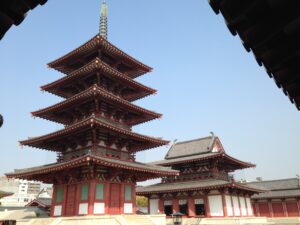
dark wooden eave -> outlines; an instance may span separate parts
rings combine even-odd
[[[247,51],[252,51],[259,65],[265,67],[268,74],[283,91],[296,106],[300,111],[300,44],[299,40],[300,36],[300,0],[278,0],[274,1],[264,0],[209,0],[210,5],[217,14],[221,12],[230,31],[234,35],[238,34],[242,41],[242,43]]]
[[[71,92],[66,89],[73,83],[77,83],[98,72],[103,73],[107,75],[113,79],[117,80],[122,83],[133,89],[136,93],[126,100],[132,101],[139,99],[148,95],[156,93],[156,90],[155,90],[140,83],[121,73],[108,65],[100,59],[97,56],[94,60],[75,71],[65,76],[60,79],[48,84],[41,87],[41,89],[65,98],[69,97],[73,95],[74,91]]]
[[[137,162],[126,161],[98,156],[91,153],[75,159],[68,161],[59,163],[55,163],[47,165],[30,168],[25,169],[17,170],[11,173],[7,173],[6,176],[9,178],[15,178],[33,180],[39,180],[44,177],[45,180],[48,174],[57,172],[64,171],[71,169],[79,168],[80,166],[87,165],[92,163],[96,165],[101,165],[110,168],[116,168],[122,171],[128,170],[129,171],[141,174],[148,174],[148,177],[157,178],[163,176],[176,176],[180,172],[165,167],[155,166]],[[137,176],[138,179],[143,176]]]
[[[219,162],[218,164],[224,165],[220,167],[231,166],[229,167],[233,169],[231,170],[250,168],[254,167],[257,165],[251,163],[242,161],[230,156],[224,152],[218,153],[214,153],[210,152],[212,153],[208,153],[197,155],[184,157],[172,159],[164,160],[159,161],[151,163],[151,164],[163,166],[173,166],[182,164],[182,165],[194,162],[198,162],[205,161],[213,159],[217,159]]]
[[[80,137],[85,139],[87,138],[91,138],[93,129],[97,129],[102,132],[109,136],[115,137],[121,139],[127,140],[132,143],[133,147],[128,151],[135,152],[153,148],[168,144],[170,142],[161,139],[143,135],[132,132],[132,131],[114,126],[111,124],[101,121],[94,116],[92,116],[75,124],[73,124],[61,130],[45,135],[33,138],[27,139],[29,140],[20,141],[20,145],[25,145],[41,149],[44,149],[52,151],[60,152],[65,151],[63,147],[65,142],[69,140],[73,142]]]
[[[48,0],[1,0],[0,3],[0,40],[2,39],[6,32],[10,29],[12,25],[20,25],[21,23],[24,19],[28,11],[34,9],[36,6],[45,4]]]
[[[31,115],[68,125],[70,124],[70,120],[66,120],[64,116],[59,113],[63,112],[67,112],[71,109],[80,107],[80,105],[89,100],[98,99],[102,101],[110,104],[116,106],[116,108],[120,108],[125,111],[135,114],[138,118],[131,122],[133,123],[129,125],[134,125],[152,120],[161,117],[162,115],[158,113],[142,108],[131,103],[123,99],[112,94],[107,91],[96,85],[94,85],[82,92],[59,103],[49,107],[31,113],[33,114]]]
[[[115,57],[115,59],[120,61],[130,67],[131,67],[131,71],[125,74],[129,76],[129,77],[134,78],[143,74],[151,71],[153,69],[130,56],[121,50],[104,38],[99,35],[97,35],[79,47],[65,55],[49,63],[48,62],[48,66],[64,73],[70,73],[73,69],[69,66],[71,62],[73,62],[79,59],[85,55],[89,55],[92,52],[97,52],[95,51],[100,50],[111,56]]]

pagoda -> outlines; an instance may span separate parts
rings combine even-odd
[[[64,128],[55,132],[21,141],[21,145],[57,152],[57,162],[32,168],[22,169],[6,174],[8,178],[16,178],[39,181],[53,185],[54,190],[51,208],[51,216],[101,215],[106,214],[134,214],[136,210],[136,182],[161,177],[178,175],[178,171],[165,167],[140,163],[135,161],[135,153],[141,151],[165,145],[168,141],[136,133],[131,130],[133,126],[161,117],[161,114],[142,108],[131,102],[157,92],[133,79],[153,70],[127,54],[112,44],[107,39],[107,6],[104,0],[101,9],[100,32],[87,42],[60,58],[48,64],[49,67],[66,74],[60,79],[41,87],[41,89],[66,99],[61,102],[52,106],[33,112],[33,116],[63,124]]]
[[[189,217],[246,217],[253,216],[253,210],[250,199],[251,195],[266,191],[234,180],[232,173],[236,170],[255,167],[252,163],[241,161],[227,154],[219,138],[212,133],[211,136],[182,142],[174,143],[166,155],[164,160],[154,162],[149,165],[154,165],[165,166],[180,171],[180,175],[166,177],[162,179],[161,183],[137,188],[137,194],[148,197],[148,213],[153,214],[163,213],[169,216],[177,211]]]

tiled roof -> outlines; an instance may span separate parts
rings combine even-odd
[[[296,178],[291,178],[287,179],[276,180],[260,181],[250,182],[246,184],[250,187],[266,189],[270,190],[268,192],[257,194],[252,196],[253,199],[271,198],[290,197],[300,197],[300,184],[298,179]]]
[[[184,157],[193,155],[197,155],[211,152],[212,150],[213,145],[217,137],[211,136],[207,137],[206,137],[198,139],[187,141],[175,143],[170,149],[165,157],[165,159],[171,159],[180,157]]]
[[[204,180],[192,181],[173,183],[160,183],[152,185],[141,187],[137,187],[137,194],[157,193],[174,192],[181,191],[202,190],[215,189],[223,187],[233,187],[237,188],[251,191],[255,192],[259,192],[261,190],[257,188],[251,188],[245,185],[228,181],[222,180],[210,179],[208,180]]]
[[[55,163],[34,167],[23,169],[15,169],[15,171],[5,175],[10,178],[14,177],[17,178],[21,178],[29,175],[44,174],[48,173],[48,172],[65,170],[65,168],[72,168],[80,166],[88,161],[91,162],[109,167],[113,167],[122,169],[133,170],[133,171],[147,173],[161,175],[159,174],[168,175],[178,175],[178,171],[172,169],[168,167],[164,167],[152,165],[150,165],[143,163],[131,161],[128,161],[98,156],[100,155],[95,155],[91,153],[75,159],[68,161],[59,163]]]

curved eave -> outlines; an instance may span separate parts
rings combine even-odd
[[[29,176],[31,176],[43,174],[57,171],[64,170],[68,168],[75,168],[86,164],[92,162],[96,164],[120,169],[124,169],[139,172],[151,174],[156,175],[159,177],[164,176],[174,176],[178,175],[178,171],[170,170],[169,171],[156,168],[147,168],[149,167],[142,168],[132,165],[126,165],[121,163],[117,163],[111,162],[108,160],[91,155],[87,155],[79,158],[62,163],[49,166],[46,168],[39,168],[22,172],[7,173],[6,176],[9,178],[25,178]]]
[[[21,141],[20,142],[21,145],[25,145],[37,148],[41,148],[38,146],[40,146],[42,142],[51,139],[56,139],[73,134],[73,133],[89,127],[98,126],[106,129],[121,135],[124,135],[130,138],[135,138],[135,140],[139,141],[143,141],[151,143],[151,145],[148,149],[152,148],[157,147],[168,144],[170,142],[168,141],[162,140],[143,135],[139,134],[120,128],[115,127],[107,123],[97,120],[97,118],[93,116],[92,116],[88,118],[75,124],[71,125],[64,129],[45,135],[39,137],[33,138],[27,140]],[[52,151],[56,151],[51,148],[44,148],[44,147],[41,149],[46,149]],[[138,150],[136,151],[141,151],[142,149]]]
[[[193,162],[202,161],[215,158],[225,158],[238,164],[242,167],[240,168],[249,168],[254,167],[257,165],[246,162],[238,160],[230,156],[225,153],[219,153],[219,154],[208,156],[200,158],[189,159],[180,161],[172,162],[168,163],[168,162],[159,163],[156,165],[166,166],[170,166],[180,164],[188,163]]]
[[[187,191],[197,191],[210,190],[214,190],[222,188],[235,188],[240,189],[251,192],[256,193],[262,192],[262,190],[253,188],[249,188],[244,186],[239,185],[236,183],[229,183],[227,184],[214,185],[203,187],[185,188],[171,190],[167,190],[149,191],[137,191],[136,194],[139,195],[153,194],[166,193],[182,192]],[[176,183],[173,184],[176,185]]]
[[[148,72],[152,71],[152,68],[144,64],[130,56],[112,44],[104,38],[99,35],[97,35],[79,47],[65,55],[49,63],[48,62],[48,66],[64,73],[66,72],[62,67],[64,63],[71,59],[72,59],[81,55],[98,46],[99,47],[103,47],[107,51],[119,57],[132,64],[139,68],[139,71],[137,71],[131,74],[131,77],[136,77],[145,73]]]
[[[77,70],[74,71],[68,75],[63,77],[60,79],[48,84],[41,87],[42,90],[47,91],[65,98],[68,97],[62,93],[58,93],[54,90],[63,84],[68,82],[72,82],[73,80],[78,79],[84,76],[90,74],[88,73],[99,71],[107,73],[112,76],[126,83],[133,88],[138,89],[146,94],[139,97],[136,97],[136,99],[129,99],[131,100],[135,100],[157,92],[156,90],[146,86],[136,81],[121,73],[115,69],[111,67],[98,58],[95,58],[94,60],[87,64]]]
[[[67,108],[68,107],[74,107],[77,102],[84,101],[84,100],[98,95],[104,98],[108,101],[112,101],[122,106],[122,107],[131,109],[131,111],[137,114],[139,113],[144,114],[146,114],[149,118],[150,119],[143,120],[140,122],[145,122],[153,119],[160,118],[162,115],[158,113],[142,108],[131,103],[110,93],[96,85],[94,85],[88,89],[61,102],[52,106],[33,112],[32,113],[33,116],[44,118],[50,120],[57,122],[61,122],[61,120],[60,120],[49,119],[48,115],[57,111],[60,111]]]

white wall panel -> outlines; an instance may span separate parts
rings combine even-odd
[[[222,196],[220,195],[210,195],[212,196],[208,196],[209,205],[210,211],[211,216],[224,216],[223,209],[222,200]]]
[[[105,212],[105,203],[94,203],[94,214],[104,214]]]
[[[79,206],[79,213],[80,215],[84,215],[88,214],[88,203],[80,203]]]
[[[245,198],[242,196],[239,197],[240,203],[242,216],[247,216],[247,211],[246,207]]]
[[[150,205],[150,214],[158,214],[159,212],[159,199],[150,199],[149,203]]]
[[[233,210],[232,206],[231,197],[229,195],[225,195],[226,206],[227,210],[227,216],[233,216]]]
[[[62,206],[60,205],[56,205],[54,208],[54,210],[53,215],[56,216],[61,216],[62,210]]]
[[[132,203],[124,203],[124,213],[133,213],[133,207]]]
[[[238,197],[236,196],[232,196],[234,211],[234,215],[236,216],[240,216],[240,210],[239,206]]]
[[[249,197],[247,198],[246,199],[247,208],[248,216],[252,216],[253,214],[251,202],[250,198]]]

